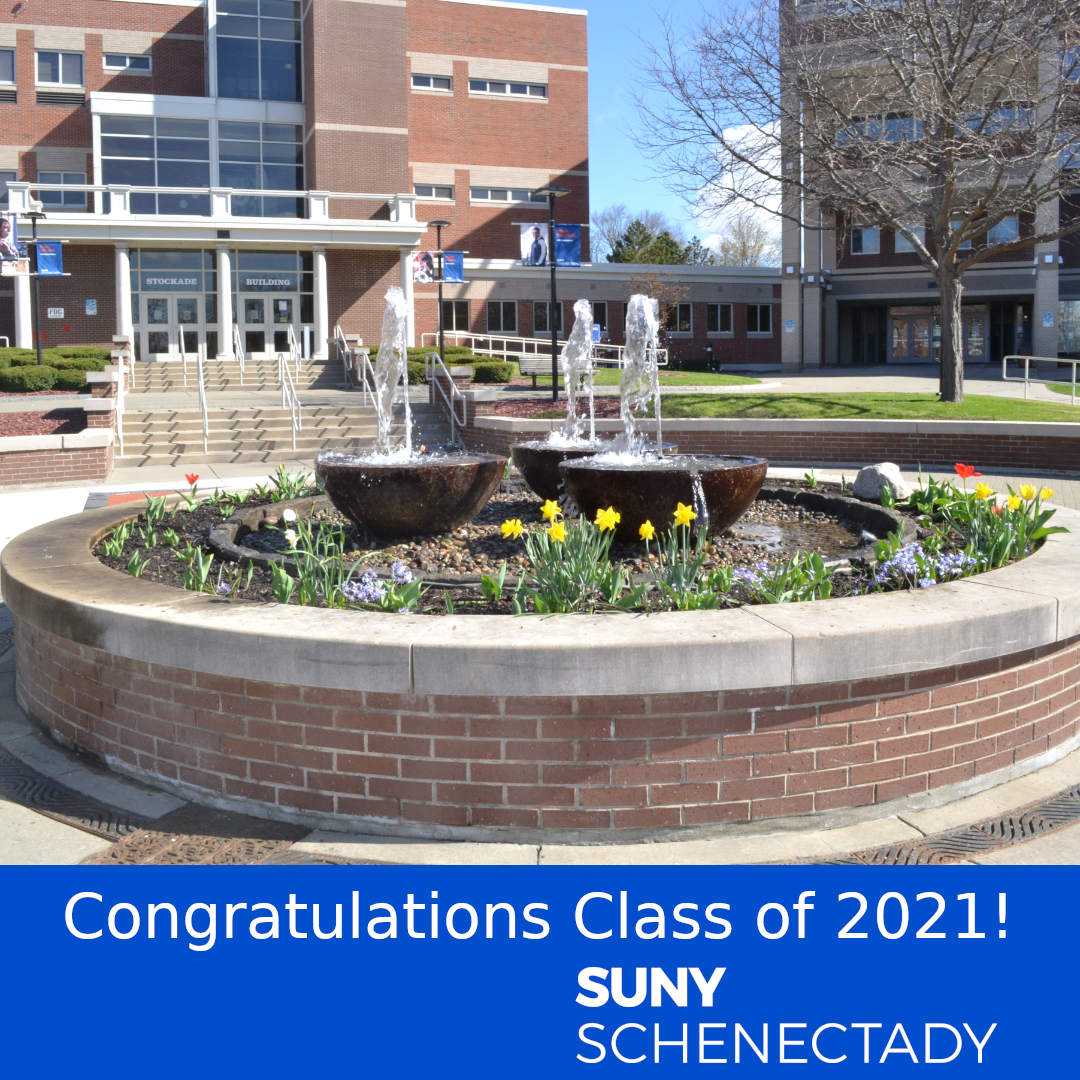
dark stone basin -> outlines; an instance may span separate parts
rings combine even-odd
[[[648,519],[661,534],[672,524],[678,502],[692,506],[701,515],[700,501],[703,496],[708,513],[708,534],[714,535],[722,532],[736,522],[753,503],[766,477],[768,462],[760,458],[704,455],[694,456],[683,455],[664,459],[646,458],[639,463],[623,464],[592,460],[573,460],[561,464],[567,492],[589,520],[594,520],[597,510],[611,506],[622,515],[615,536],[622,541],[637,540],[639,527]],[[695,500],[694,477],[700,480],[700,493]],[[702,523],[699,515],[695,528]]]
[[[319,456],[315,463],[316,477],[337,509],[369,535],[395,537],[449,532],[472,519],[491,498],[504,474],[507,459],[500,456],[484,454],[426,454],[411,462],[397,463],[372,462],[349,455],[328,453]]]
[[[533,492],[543,499],[557,501],[566,491],[559,466],[564,461],[589,457],[612,449],[611,441],[597,441],[596,443],[562,447],[553,445],[544,440],[535,440],[512,445],[511,449],[513,462]],[[674,444],[663,443],[664,454],[675,454],[678,450]]]

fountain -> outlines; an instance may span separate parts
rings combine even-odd
[[[640,526],[649,520],[658,529],[666,529],[679,502],[692,506],[697,516],[693,527],[710,535],[720,533],[736,522],[752,504],[766,478],[768,462],[762,458],[691,455],[663,456],[661,405],[656,350],[659,321],[657,300],[636,293],[629,301],[626,324],[625,366],[620,381],[620,414],[624,429],[608,450],[596,451],[588,458],[562,461],[559,465],[566,493],[590,520],[598,510],[613,505],[622,516],[615,535],[620,540],[638,540]],[[638,421],[652,409],[657,427],[654,441],[638,430]]]
[[[325,452],[315,460],[316,476],[333,504],[365,534],[379,537],[427,535],[453,530],[473,518],[491,498],[503,475],[507,459],[489,454],[414,452],[408,390],[406,324],[410,306],[399,286],[388,289],[375,370],[374,402],[377,418],[377,435],[374,453],[361,454]],[[402,446],[392,446],[393,403],[399,384],[404,388],[405,436]]]

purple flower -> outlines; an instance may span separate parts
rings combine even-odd
[[[411,571],[400,561],[394,561],[391,565],[390,570],[391,576],[396,583],[402,585],[410,583],[413,579]]]
[[[214,587],[218,595],[229,596],[232,594],[232,589],[226,582],[220,582]]]

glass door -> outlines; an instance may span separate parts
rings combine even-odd
[[[195,359],[201,349],[205,347],[205,333],[200,312],[200,296],[148,296],[143,297],[143,326],[140,354],[151,362],[165,362],[182,359],[185,353],[189,359]]]
[[[144,301],[143,340],[141,352],[144,359],[151,362],[164,362],[173,359],[173,332],[174,322],[172,316],[170,297],[145,296]]]
[[[279,353],[289,354],[288,327],[292,324],[295,333],[300,334],[294,321],[298,308],[295,297],[283,297],[279,295],[259,296],[243,295],[242,300],[242,330],[245,354],[254,359],[276,359]]]
[[[971,311],[965,312],[963,317],[964,335],[964,346],[965,360],[977,363],[983,363],[988,362],[988,314],[986,308],[977,308]]]
[[[931,319],[927,316],[911,319],[912,359],[914,363],[925,363],[930,361],[931,333]]]
[[[909,318],[893,316],[891,320],[891,338],[890,363],[906,363],[910,360],[911,348],[911,322]]]

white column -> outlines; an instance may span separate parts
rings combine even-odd
[[[132,315],[129,248],[125,245],[115,245],[116,308],[116,335],[126,336],[134,354],[134,333]]]
[[[326,248],[317,246],[313,252],[314,304],[314,346],[313,359],[324,360],[328,358],[329,318],[326,255]]]
[[[28,276],[15,276],[14,281],[15,321],[15,347],[29,349],[34,347],[33,339],[31,301],[31,284]]]
[[[217,359],[224,360],[234,359],[233,344],[232,277],[230,251],[228,245],[219,245],[217,249],[217,287],[218,331],[219,335]]]
[[[401,286],[405,298],[409,305],[406,328],[407,336],[407,347],[415,347],[415,313],[413,309],[414,295],[412,268],[412,250],[403,248],[400,253],[400,264]]]

